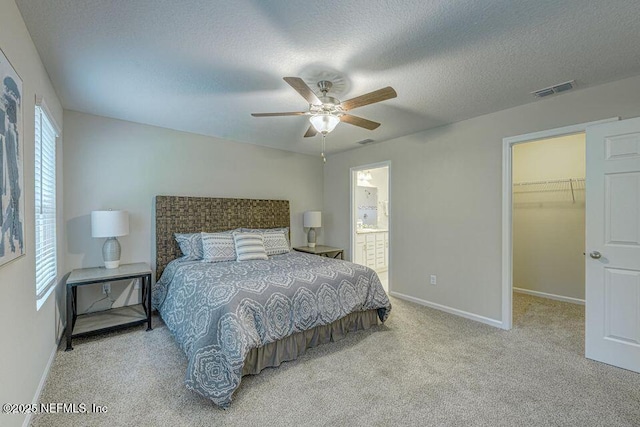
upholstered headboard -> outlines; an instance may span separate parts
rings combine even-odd
[[[174,233],[213,232],[223,231],[241,227],[254,228],[267,228],[290,227],[290,212],[288,200],[270,200],[246,199],[169,196],[156,196],[155,220],[156,224],[156,279],[159,279],[167,264],[172,260],[181,256],[181,252],[174,237]]]

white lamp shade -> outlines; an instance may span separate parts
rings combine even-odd
[[[314,116],[311,116],[309,120],[317,132],[323,133],[325,134],[331,132],[337,125],[340,121],[339,117],[329,114],[319,114]]]
[[[123,236],[129,234],[129,216],[127,211],[119,210],[109,210],[107,211],[92,211],[91,216],[92,237],[99,238],[103,238]]]
[[[303,226],[306,227],[313,228],[317,228],[321,227],[321,212],[319,211],[307,211],[304,213],[303,222]]]

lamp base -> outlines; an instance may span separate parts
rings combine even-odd
[[[308,247],[313,248],[316,246],[316,233],[315,228],[311,227],[308,232],[307,241],[308,239]]]
[[[106,269],[115,269],[119,268],[120,263],[119,259],[118,261],[105,261],[104,264]]]
[[[109,237],[105,242],[103,246],[102,251],[105,268],[110,269],[114,269],[119,267],[120,261],[121,251],[121,247],[116,237]]]

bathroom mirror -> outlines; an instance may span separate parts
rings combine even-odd
[[[378,221],[378,191],[377,187],[366,186],[368,187],[361,186],[357,186],[356,189],[357,223],[359,226],[361,223],[363,228],[376,228]]]

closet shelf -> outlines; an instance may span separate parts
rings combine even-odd
[[[585,178],[569,178],[565,179],[539,181],[519,182],[513,183],[513,194],[532,193],[555,192],[570,192],[572,202],[576,201],[575,193],[578,191],[585,191]]]

